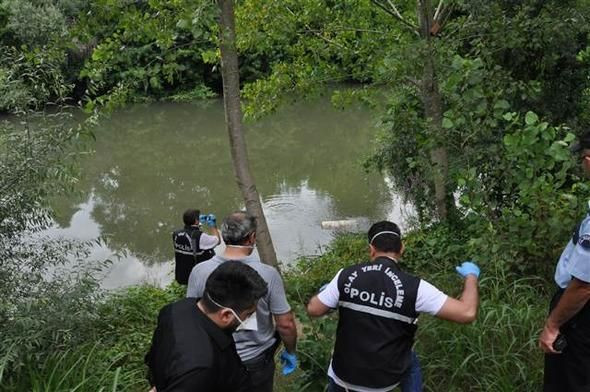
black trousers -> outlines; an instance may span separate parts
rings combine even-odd
[[[255,358],[247,361],[243,362],[250,376],[250,383],[251,387],[248,391],[252,392],[272,392],[273,390],[275,367],[274,355],[277,348],[280,343],[280,339],[277,339],[277,343]]]
[[[561,354],[545,354],[545,360],[544,383],[544,392],[590,392],[590,303],[587,303],[582,310],[559,330],[565,337],[567,341],[567,346]],[[551,303],[550,311],[554,308],[561,297],[564,290],[560,289],[554,296]]]

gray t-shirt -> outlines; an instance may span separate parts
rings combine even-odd
[[[273,316],[288,313],[291,309],[287,301],[283,282],[278,272],[274,267],[264,264],[255,256],[249,256],[239,261],[255,269],[268,285],[268,293],[258,301],[256,316],[258,327],[258,331],[239,331],[233,334],[239,356],[244,361],[255,358],[275,343],[275,328]],[[199,298],[203,296],[206,281],[211,273],[221,264],[230,260],[217,255],[211,259],[198,264],[193,269],[189,278],[187,290],[187,297]]]

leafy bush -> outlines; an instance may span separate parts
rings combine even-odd
[[[64,104],[67,95],[72,87],[65,82],[61,68],[64,60],[64,53],[60,50],[44,48],[27,49],[23,48],[19,49],[5,47],[0,54],[0,112],[9,112],[13,113],[27,108],[40,109],[49,103]]]
[[[581,219],[586,208],[585,202],[590,194],[590,188],[581,179],[578,166],[567,148],[575,137],[567,128],[550,126],[547,122],[543,122],[532,111],[523,116],[508,112],[504,116],[506,130],[501,148],[497,149],[498,158],[494,166],[466,165],[458,179],[460,196],[459,201],[465,217],[463,224],[469,235],[467,243],[470,253],[506,266],[510,269],[525,276],[532,275],[544,277],[551,276],[554,264],[572,232],[573,225]]]

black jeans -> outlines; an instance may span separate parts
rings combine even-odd
[[[590,303],[587,303],[582,310],[563,326],[560,328],[560,332],[565,336],[567,342],[567,346],[561,354],[545,354],[544,385],[543,392],[586,392],[590,391]],[[564,290],[559,290],[555,295],[551,302],[550,311],[555,307]]]
[[[276,344],[271,347],[257,357],[253,359],[243,362],[250,376],[251,382],[250,392],[272,392],[273,390],[275,368],[274,355],[276,348]]]

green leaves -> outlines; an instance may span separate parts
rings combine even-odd
[[[161,98],[174,95],[176,100],[180,96],[188,97],[193,95],[185,93],[194,86],[211,83],[210,77],[218,60],[216,56],[216,39],[217,30],[216,21],[217,9],[214,2],[200,0],[196,2],[189,0],[167,1],[157,0],[141,3],[112,2],[108,0],[100,0],[92,4],[92,10],[80,23],[84,35],[98,38],[98,45],[93,52],[91,61],[87,62],[81,74],[90,78],[89,98],[115,93],[119,85],[125,85],[129,93],[126,98],[133,99],[142,96]]]
[[[453,128],[454,124],[452,120],[447,117],[444,117],[442,123],[443,128],[448,129]]]
[[[530,111],[526,113],[525,119],[525,123],[528,125],[533,125],[537,123],[538,121],[538,116],[533,112]]]

